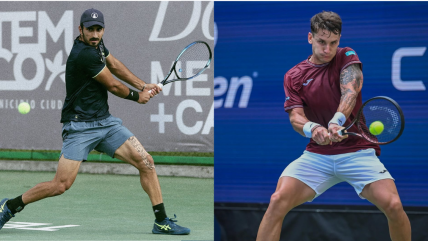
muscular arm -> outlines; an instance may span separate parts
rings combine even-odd
[[[341,98],[339,106],[337,112],[340,112],[344,114],[347,119],[354,108],[356,103],[356,99],[358,95],[361,90],[363,82],[363,75],[359,64],[352,64],[343,70],[340,75],[340,80]]]
[[[341,98],[339,106],[336,112],[341,112],[347,119],[350,115],[356,104],[356,99],[358,95],[361,90],[363,82],[363,75],[360,66],[357,64],[352,64],[343,70],[340,75],[340,80]],[[328,128],[330,135],[330,139],[334,142],[339,142],[348,137],[348,135],[339,136],[338,131],[344,128],[334,123],[332,123]]]
[[[140,79],[136,76],[121,62],[117,59],[111,54],[109,54],[109,55],[106,59],[107,68],[108,68],[110,72],[120,79],[134,87],[139,90],[142,90],[143,86],[146,83]]]
[[[309,121],[306,117],[304,113],[303,108],[294,108],[289,111],[289,116],[290,122],[294,130],[300,134],[305,137],[305,135],[303,131],[303,126]]]
[[[114,78],[112,74],[108,68],[104,68],[94,79],[102,84],[106,87],[108,91],[117,96],[122,98],[126,98],[129,94],[130,92],[129,88],[119,81]],[[152,94],[148,93],[148,90],[143,90],[145,91],[139,92],[139,98],[138,103],[143,103],[143,104],[147,103],[152,95]]]

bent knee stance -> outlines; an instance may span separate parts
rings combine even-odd
[[[282,200],[281,194],[277,192],[273,193],[271,196],[270,203],[272,203],[276,204],[282,201],[281,198]]]
[[[293,206],[291,202],[291,200],[289,200],[282,194],[278,192],[276,192],[271,195],[271,197],[269,207],[271,207],[273,212],[277,215],[284,215],[293,208]]]
[[[143,167],[143,170],[148,171],[155,171],[154,161],[151,155],[144,151],[145,153],[144,157],[142,157],[140,165],[141,166]]]
[[[154,161],[152,157],[144,148],[141,144],[136,138],[135,136],[129,138],[129,140],[134,148],[136,149],[137,153],[135,157],[133,158],[136,160],[137,164],[137,168],[141,171],[153,170],[155,168],[154,163]]]
[[[53,196],[61,195],[62,194],[66,192],[71,186],[71,184],[63,182],[60,182],[52,181],[51,184],[52,185],[51,188]]]
[[[404,212],[402,204],[399,198],[393,198],[383,207],[382,208],[385,214],[388,218],[393,218],[400,214],[402,212]]]

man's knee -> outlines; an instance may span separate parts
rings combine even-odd
[[[285,213],[292,209],[293,206],[292,201],[293,200],[288,199],[286,194],[278,192],[276,192],[271,195],[270,203],[269,205],[273,207],[276,213],[277,211],[279,215],[285,212]]]
[[[68,182],[57,182],[53,181],[54,190],[53,191],[54,196],[63,194],[64,193],[70,188],[72,184]]]
[[[138,140],[133,136],[128,139],[135,150],[132,154],[132,158],[134,162],[137,169],[141,172],[153,172],[155,168],[154,163],[154,161],[152,157],[144,148]]]
[[[155,171],[154,161],[151,155],[148,153],[144,151],[146,153],[140,153],[140,155],[135,158],[137,158],[136,163],[137,161],[137,169],[142,172],[151,172]]]
[[[276,204],[284,200],[281,199],[283,199],[282,195],[278,192],[276,192],[271,195],[270,203]]]
[[[403,208],[402,204],[399,197],[398,196],[394,196],[394,197],[388,200],[382,209],[383,209],[386,216],[390,218],[394,218],[395,216],[396,215],[404,211]]]

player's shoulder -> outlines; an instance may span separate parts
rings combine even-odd
[[[86,45],[84,45],[79,49],[79,53],[77,55],[77,59],[82,63],[86,63],[96,61],[97,63],[100,59],[99,51],[94,47]]]
[[[295,82],[299,82],[304,74],[304,73],[307,68],[306,63],[307,65],[306,60],[304,60],[296,65],[286,72],[285,77],[285,79],[294,83]]]
[[[356,51],[353,49],[349,47],[338,47],[337,49],[336,56],[342,57],[344,56],[348,56],[357,55]]]
[[[360,64],[362,70],[362,63],[356,51],[353,49],[349,47],[344,47],[342,48],[338,48],[337,51],[336,56],[332,62],[333,62],[333,66],[335,67],[341,72],[343,69],[351,64]]]

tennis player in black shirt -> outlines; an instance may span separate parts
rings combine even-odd
[[[139,170],[141,185],[150,198],[156,218],[152,232],[156,234],[190,234],[190,229],[177,225],[174,220],[167,217],[164,206],[161,191],[152,156],[145,149],[133,134],[124,126],[119,118],[114,117],[109,113],[108,98],[108,91],[119,97],[145,104],[155,95],[159,93],[162,89],[155,84],[147,84],[128,70],[125,65],[115,58],[104,45],[102,37],[105,29],[103,14],[99,10],[89,9],[82,14],[79,29],[80,35],[75,39],[74,44],[66,64],[66,96],[61,116],[63,141],[63,145],[56,174],[53,180],[38,184],[20,196],[13,199],[3,199],[0,203],[0,228],[27,205],[45,198],[60,195],[70,188],[75,179],[82,161],[86,160],[89,153],[94,149],[131,164]],[[140,91],[132,90],[114,78],[112,74],[135,88]]]

